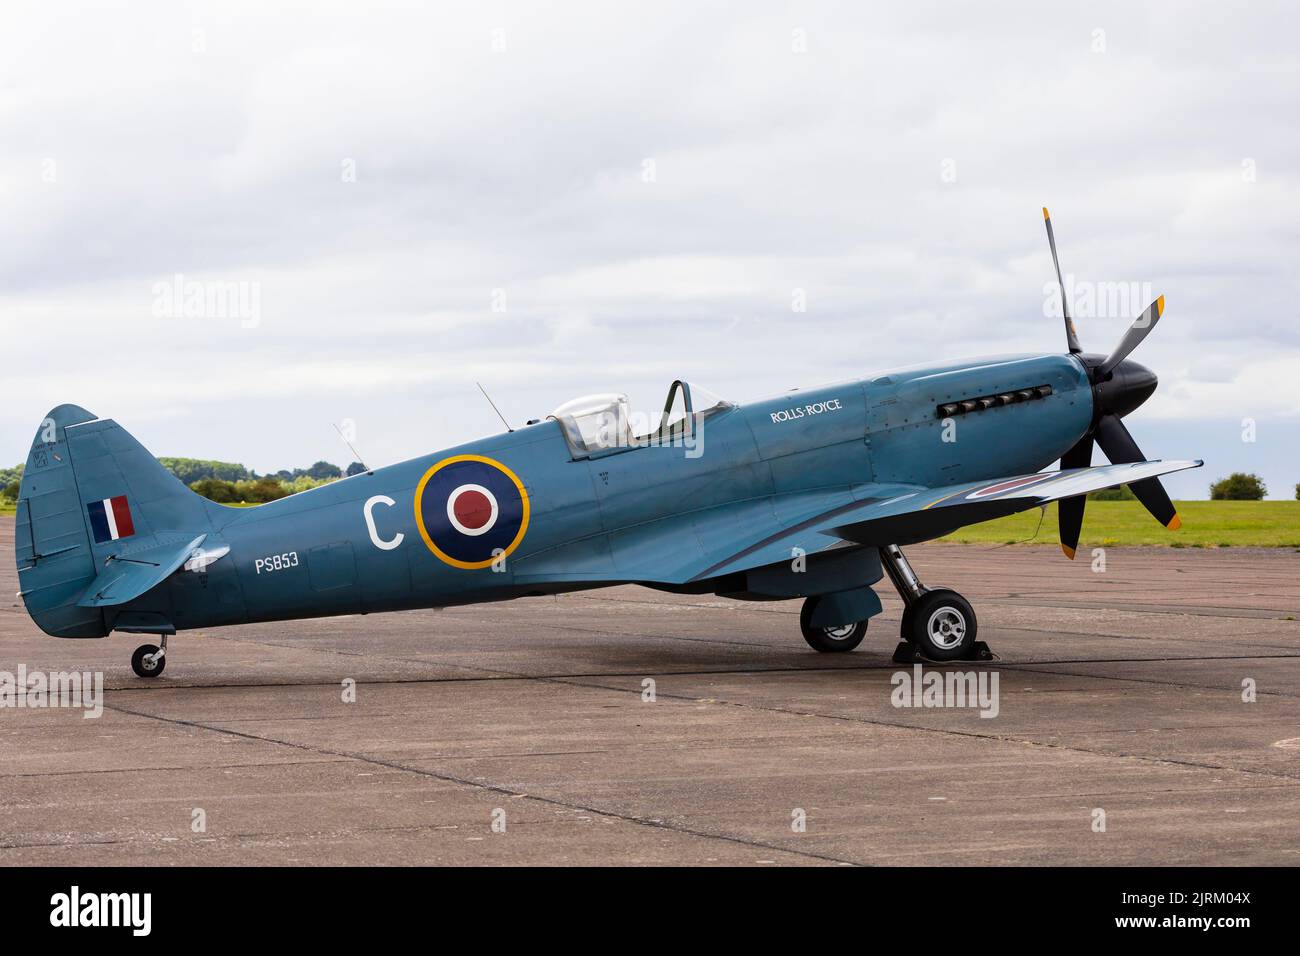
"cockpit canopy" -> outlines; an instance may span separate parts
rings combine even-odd
[[[647,413],[630,411],[627,395],[620,393],[600,393],[576,398],[557,407],[548,417],[558,422],[575,458],[590,457],[638,447],[679,443],[688,437],[705,417],[734,406],[707,389],[678,380],[671,385],[662,414],[653,418]]]
[[[621,393],[600,393],[576,398],[562,404],[548,416],[559,423],[570,445],[575,451],[582,450],[588,452],[621,446],[627,443],[619,441],[625,436],[630,437],[628,401],[627,396]]]

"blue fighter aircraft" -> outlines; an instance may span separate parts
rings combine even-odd
[[[886,574],[905,602],[901,636],[928,660],[954,660],[969,653],[978,631],[973,607],[952,589],[924,587],[900,549],[964,526],[1058,501],[1061,547],[1073,559],[1088,492],[1126,484],[1159,522],[1176,530],[1180,519],[1156,476],[1201,465],[1201,461],[1147,461],[1121,421],[1156,389],[1157,376],[1128,357],[1163,315],[1163,296],[1141,314],[1109,356],[1082,353],[1061,286],[1068,353],[1008,356],[920,366],[787,393],[741,406],[679,380],[671,385],[660,420],[637,435],[623,394],[598,395],[566,403],[542,421],[430,455],[366,472],[255,508],[238,509],[212,503],[184,486],[118,424],[70,404],[52,409],[38,428],[22,477],[16,524],[16,556],[24,605],[42,631],[61,638],[99,638],[116,631],[156,636],[134,652],[132,667],[141,678],[163,673],[169,636],[181,630],[324,616],[442,607],[626,584],[746,600],[802,599],[802,637],[818,652],[843,652],[857,648],[881,603],[873,588]],[[1094,442],[1112,464],[1091,466]],[[1052,224],[1043,210],[1059,283]]]

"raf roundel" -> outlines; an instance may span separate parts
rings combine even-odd
[[[425,543],[436,556],[447,564],[464,569],[486,568],[515,550],[527,530],[530,508],[527,492],[521,481],[509,468],[490,458],[474,455],[462,455],[445,459],[432,466],[420,480],[413,498],[417,526]]]

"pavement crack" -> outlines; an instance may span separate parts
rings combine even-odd
[[[886,727],[894,729],[1012,744],[1112,759],[1130,759],[1158,765],[1167,765],[1263,776],[1286,780],[1300,780],[1300,775],[1259,769],[1233,767],[1220,764],[1167,757],[1160,757],[1124,752],[1119,753],[1000,734],[988,734],[950,728],[938,728],[843,714],[833,714],[716,698],[710,698],[717,704],[803,718],[814,718]],[[658,689],[657,697],[698,704],[701,700],[696,696],[675,694]],[[628,689],[575,681],[562,681],[573,685],[609,690],[621,693],[640,693]]]
[[[234,730],[197,721],[166,717],[106,703],[106,708],[130,715],[250,740],[280,745],[320,756],[348,759],[387,769],[419,775],[444,782],[510,797],[519,797],[562,809],[584,812],[633,824],[704,839],[717,840],[770,852],[788,854],[811,860],[842,865],[862,866],[859,862],[814,851],[795,849],[731,834],[702,830],[681,824],[567,800],[535,794],[499,784],[465,778],[454,774],[414,766],[365,754],[305,744],[269,736]]]

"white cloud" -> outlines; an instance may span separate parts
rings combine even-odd
[[[1051,267],[1038,208],[1051,206],[1065,269],[1084,281],[1150,283],[1171,308],[1137,357],[1162,375],[1162,389],[1139,417],[1191,420],[1241,407],[1260,417],[1300,415],[1294,384],[1300,344],[1294,313],[1300,208],[1300,58],[1292,41],[1298,16],[1285,4],[1254,6],[1250,16],[1215,4],[1102,4],[1050,13],[1029,2],[996,8],[917,4],[865,11],[834,4],[746,6],[744,14],[689,4],[429,7],[376,3],[90,6],[73,17],[37,2],[0,11],[0,320],[9,358],[0,439],[17,460],[43,410],[68,399],[123,421],[156,451],[226,457],[277,469],[341,453],[326,421],[356,417],[375,459],[405,457],[492,430],[495,420],[472,386],[482,379],[500,403],[531,417],[580,392],[624,387],[651,404],[674,375],[690,375],[739,398],[930,358],[1063,348],[1060,322],[1042,314]],[[217,320],[156,320],[150,313],[152,284],[180,273],[197,280],[259,283],[262,317],[257,329]],[[1086,348],[1105,352],[1124,330],[1122,318],[1080,321]],[[804,290],[808,312],[791,312],[793,290]],[[495,289],[507,292],[507,312],[491,311]],[[791,50],[794,30],[805,31],[807,53]],[[1091,51],[1097,27],[1105,29],[1106,53]]]

